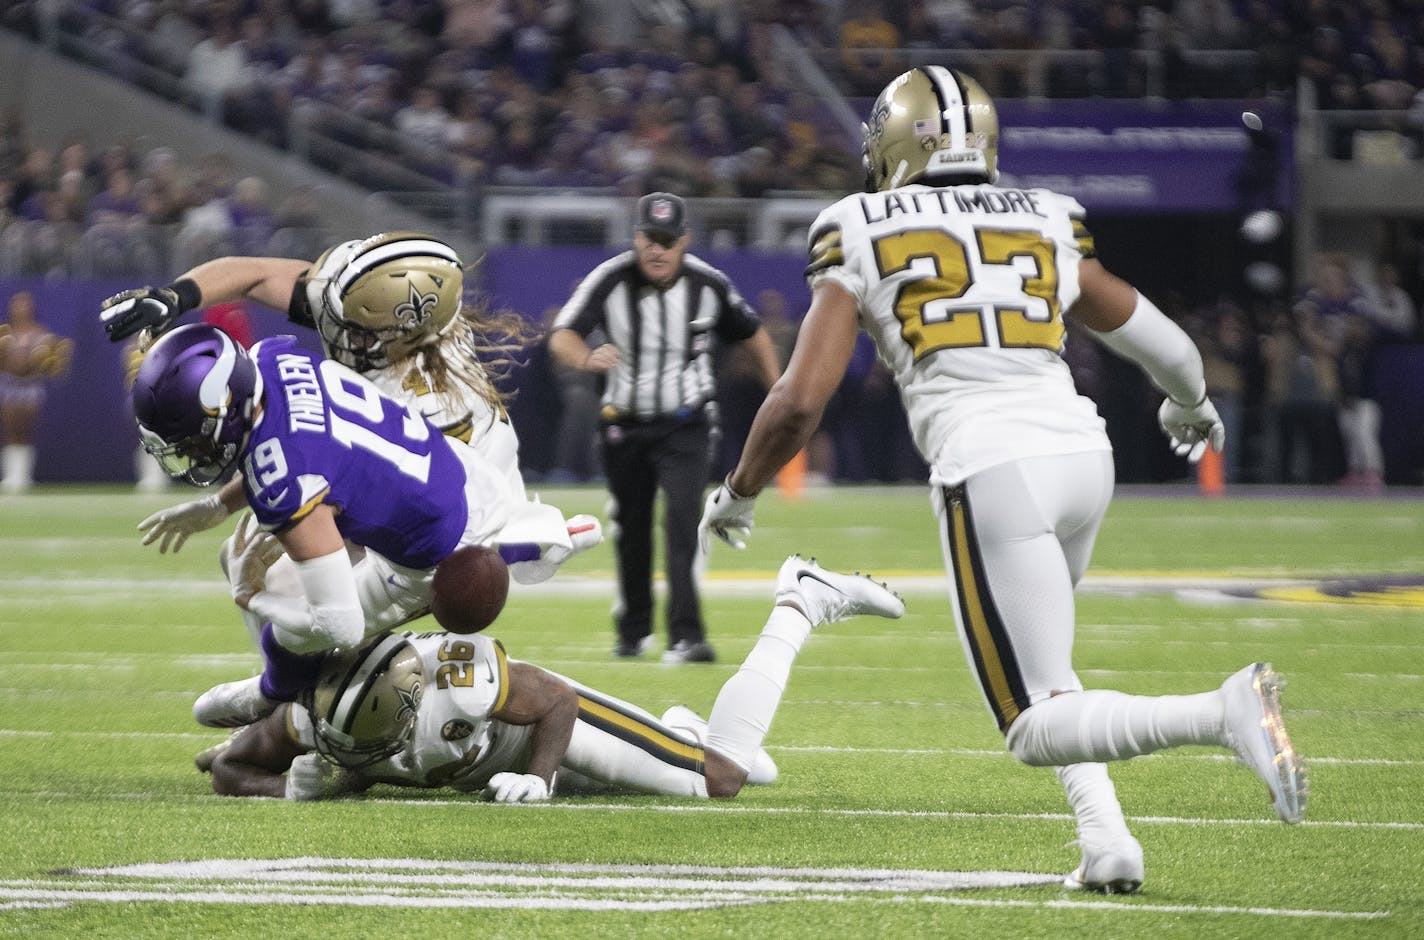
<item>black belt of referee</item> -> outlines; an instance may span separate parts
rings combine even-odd
[[[623,411],[611,405],[604,405],[600,413],[600,419],[603,424],[630,427],[639,427],[688,423],[706,420],[706,405],[681,407],[674,412],[655,416],[639,416],[634,413]]]

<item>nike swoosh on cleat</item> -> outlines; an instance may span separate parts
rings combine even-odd
[[[798,583],[801,578],[809,578],[823,584],[832,590],[841,593],[834,585],[822,578],[809,571],[804,571],[797,574]]]

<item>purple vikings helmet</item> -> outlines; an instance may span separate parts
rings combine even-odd
[[[261,392],[261,380],[256,367],[243,348],[221,330],[208,324],[189,324],[163,334],[145,354],[132,390],[133,407],[144,449],[156,458],[168,476],[203,487],[218,482],[239,459],[252,423],[253,407]]]

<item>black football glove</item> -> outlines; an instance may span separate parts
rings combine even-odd
[[[171,288],[143,287],[122,292],[107,298],[101,305],[101,321],[111,341],[117,342],[133,335],[146,328],[155,336],[167,329],[185,310],[177,291]]]

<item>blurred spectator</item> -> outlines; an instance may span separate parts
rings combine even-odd
[[[35,433],[45,395],[45,383],[64,374],[68,369],[73,347],[72,341],[55,336],[37,321],[33,293],[19,290],[9,298],[6,323],[0,326],[0,423],[4,442],[0,449],[0,492],[15,494],[26,492],[32,486],[35,455]]]
[[[1311,284],[1304,292],[1297,303],[1297,309],[1314,314],[1332,342],[1339,343],[1352,319],[1359,317],[1372,322],[1376,316],[1369,299],[1352,280],[1348,259],[1339,253],[1320,253],[1313,260],[1310,272]]]
[[[1379,261],[1375,268],[1375,297],[1369,308],[1376,328],[1376,336],[1379,341],[1386,344],[1414,342],[1417,334],[1417,311],[1415,301],[1401,285],[1399,268],[1391,262]]]
[[[433,86],[423,85],[415,89],[409,104],[395,112],[393,120],[395,130],[402,135],[401,145],[414,152],[424,154],[443,148],[447,141],[452,127],[452,118],[441,102],[438,91]]]
[[[223,99],[229,90],[240,89],[246,80],[246,52],[239,40],[236,24],[230,16],[219,15],[214,22],[211,32],[192,48],[184,76],[184,83],[194,102],[206,113],[216,118],[223,115]]]
[[[229,220],[230,240],[233,252],[240,255],[261,256],[266,254],[270,240],[278,227],[276,217],[269,203],[267,183],[259,177],[247,177],[238,181],[226,203]]]
[[[887,78],[899,70],[893,51],[900,46],[899,30],[884,16],[882,3],[867,0],[853,5],[854,13],[843,22],[839,31],[839,46],[842,66],[855,94],[876,94]]]
[[[1207,393],[1216,406],[1225,428],[1226,436],[1222,454],[1224,480],[1228,483],[1240,482],[1243,455],[1245,407],[1255,352],[1253,338],[1245,312],[1230,298],[1222,297],[1213,305],[1192,318],[1187,326],[1202,355]]]
[[[1380,437],[1381,408],[1373,396],[1370,379],[1370,361],[1374,345],[1372,325],[1363,317],[1354,317],[1349,323],[1339,345],[1339,368],[1341,403],[1338,416],[1339,428],[1344,448],[1346,474],[1341,480],[1341,484],[1377,490],[1383,485],[1384,463]]]
[[[1338,475],[1338,433],[1337,404],[1340,390],[1338,367],[1339,345],[1320,324],[1320,316],[1309,306],[1298,305],[1293,312],[1278,311],[1268,334],[1261,339],[1262,357],[1266,372],[1267,440],[1274,478],[1277,482],[1319,484],[1332,482]]]
[[[91,226],[102,224],[127,227],[142,221],[143,211],[132,174],[126,166],[117,166],[107,172],[105,186],[89,201],[86,221]]]

